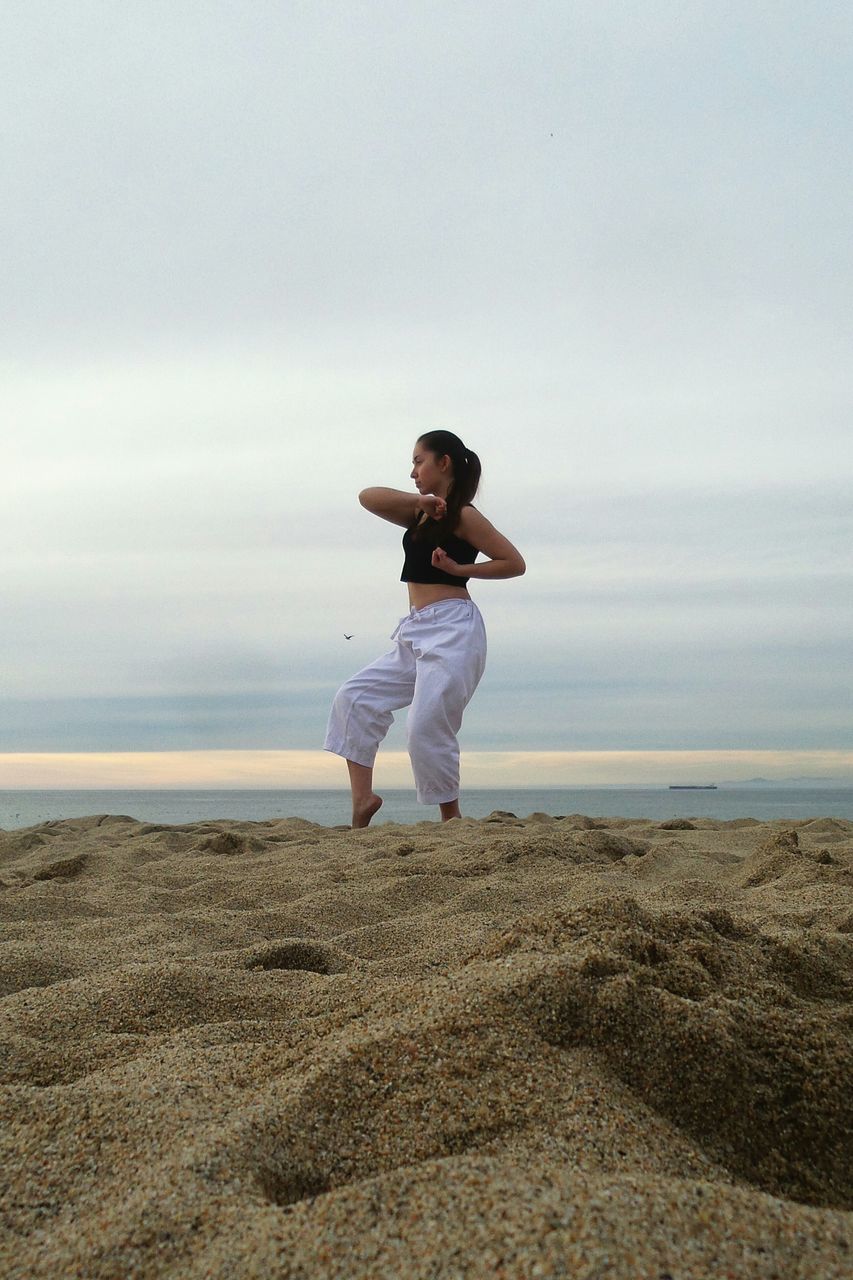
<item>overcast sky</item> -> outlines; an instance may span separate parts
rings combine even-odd
[[[344,677],[384,650],[405,603],[398,530],[361,510],[356,493],[370,483],[406,488],[416,435],[437,426],[456,431],[484,462],[479,507],[526,555],[528,574],[510,582],[471,582],[490,634],[488,671],[466,715],[462,746],[472,751],[851,750],[853,560],[850,328],[851,6],[847,3],[541,2],[302,2],[5,0],[0,12],[1,206],[0,753],[320,749],[330,697]]]

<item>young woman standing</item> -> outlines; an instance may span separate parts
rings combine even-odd
[[[381,487],[364,489],[358,496],[362,505],[376,516],[405,527],[403,542],[405,557],[401,580],[407,582],[410,608],[391,635],[395,647],[349,679],[337,692],[330,713],[324,748],[347,759],[352,795],[352,827],[366,827],[383,802],[373,791],[373,766],[378,747],[393,721],[392,712],[408,705],[407,742],[420,804],[439,804],[443,821],[459,816],[459,750],[457,736],[464,710],[484,671],[487,640],[482,615],[466,589],[469,578],[500,579],[523,575],[526,565],[519,551],[471,504],[480,482],[481,461],[451,432],[439,430],[426,433],[416,443],[411,474],[418,495]],[[479,552],[490,558],[475,564]]]

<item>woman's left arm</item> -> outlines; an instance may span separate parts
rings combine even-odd
[[[432,558],[433,566],[455,576],[485,579],[506,579],[523,575],[526,569],[525,561],[513,544],[505,537],[475,508],[467,506],[462,510],[456,532],[463,540],[470,543],[489,558],[481,563],[459,564],[451,559],[441,548],[436,548]]]

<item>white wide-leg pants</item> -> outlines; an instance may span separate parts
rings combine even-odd
[[[461,725],[463,713],[484,671],[487,645],[484,621],[475,603],[469,599],[449,598],[404,615],[391,635],[395,647],[346,681],[334,697],[323,748],[355,762],[372,768],[380,744],[394,720],[392,712],[408,705],[407,743],[420,804],[447,804],[459,796],[459,747],[456,735]]]

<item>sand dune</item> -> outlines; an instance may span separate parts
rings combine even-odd
[[[853,1275],[851,978],[853,974],[853,822],[643,821],[495,814],[490,819],[349,831],[299,820],[158,825],[106,814],[0,833],[0,1065],[4,1122],[0,1142],[4,1277],[419,1277],[828,1278]]]

